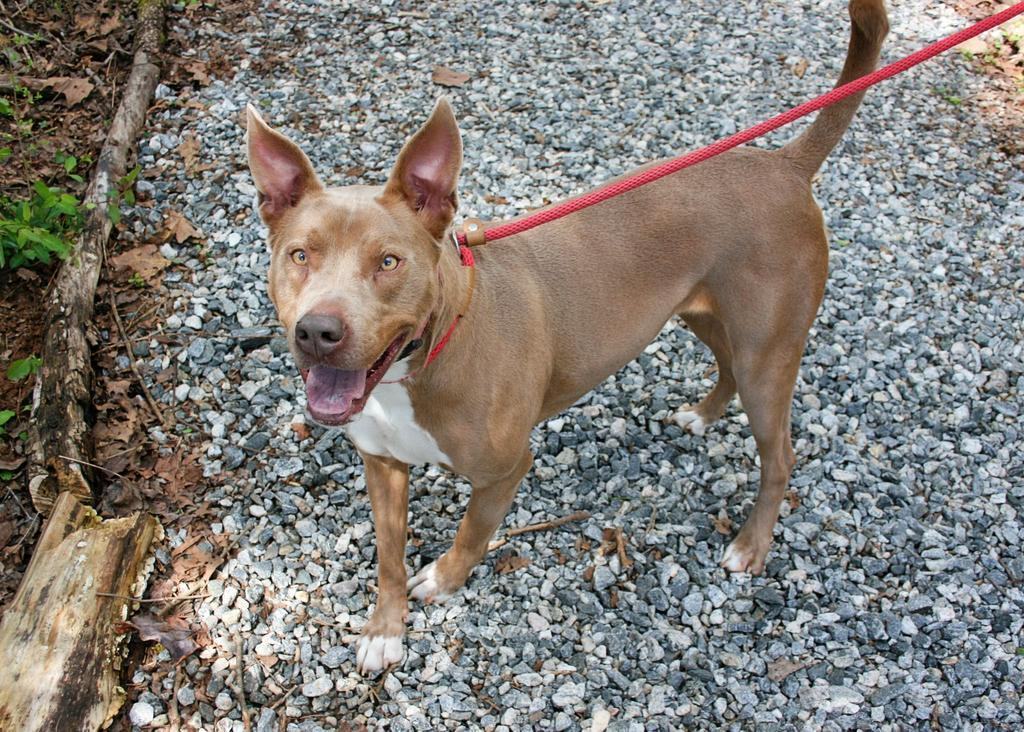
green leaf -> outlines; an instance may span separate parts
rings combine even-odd
[[[109,217],[111,221],[115,226],[120,223],[121,219],[121,213],[118,206],[114,203],[110,203],[107,207],[108,218]]]
[[[0,427],[2,427],[8,423],[16,414],[13,410],[0,410]]]
[[[20,381],[28,376],[37,372],[42,362],[40,358],[32,356],[22,359],[18,359],[11,362],[7,370],[7,377],[12,381]]]

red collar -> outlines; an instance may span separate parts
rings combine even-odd
[[[462,266],[470,268],[470,284],[465,303],[447,331],[430,352],[425,360],[423,368],[432,363],[440,354],[446,346],[462,318],[467,311],[472,298],[475,287],[475,259],[471,249],[460,242],[458,246]]]

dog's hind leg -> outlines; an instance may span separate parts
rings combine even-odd
[[[726,550],[721,565],[731,571],[759,574],[763,571],[779,510],[795,461],[791,438],[791,401],[804,344],[804,339],[792,334],[789,339],[769,340],[760,348],[737,354],[734,365],[739,394],[758,448],[761,464],[761,482],[754,507],[739,533]]]
[[[714,387],[699,404],[680,408],[672,417],[675,423],[694,434],[701,435],[709,424],[722,416],[730,400],[736,392],[736,383],[732,368],[732,348],[722,322],[712,312],[690,313],[682,312],[681,317],[691,329],[713,352],[718,365],[718,380]]]

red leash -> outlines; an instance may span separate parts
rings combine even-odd
[[[957,45],[1011,19],[1024,12],[1024,2],[1020,2],[971,26],[934,43],[904,58],[817,97],[770,119],[696,150],[597,190],[586,193],[520,219],[500,224],[486,230],[484,236],[485,242],[492,242],[542,225],[599,203],[716,156],[730,149],[751,141],[789,123],[848,97],[907,70]],[[465,232],[455,234],[461,246],[467,243]]]

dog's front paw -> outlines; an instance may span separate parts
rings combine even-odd
[[[372,675],[402,660],[404,653],[404,623],[398,618],[385,619],[381,614],[375,613],[364,627],[356,643],[356,652],[357,670],[364,675]]]
[[[678,410],[671,419],[682,429],[687,430],[695,435],[704,435],[707,425],[704,419],[698,412],[686,408]]]
[[[392,665],[400,662],[404,655],[404,640],[402,634],[389,636],[379,635],[370,635],[365,633],[357,640],[357,670],[364,675],[372,675]]]
[[[442,563],[446,555],[423,568],[407,582],[407,588],[412,598],[425,603],[442,603],[448,600],[461,586],[462,582],[456,582],[446,577]]]
[[[752,536],[753,532],[742,531],[725,550],[720,565],[727,570],[734,573],[745,572],[752,574],[760,574],[764,571],[766,558],[771,542],[758,540]]]

